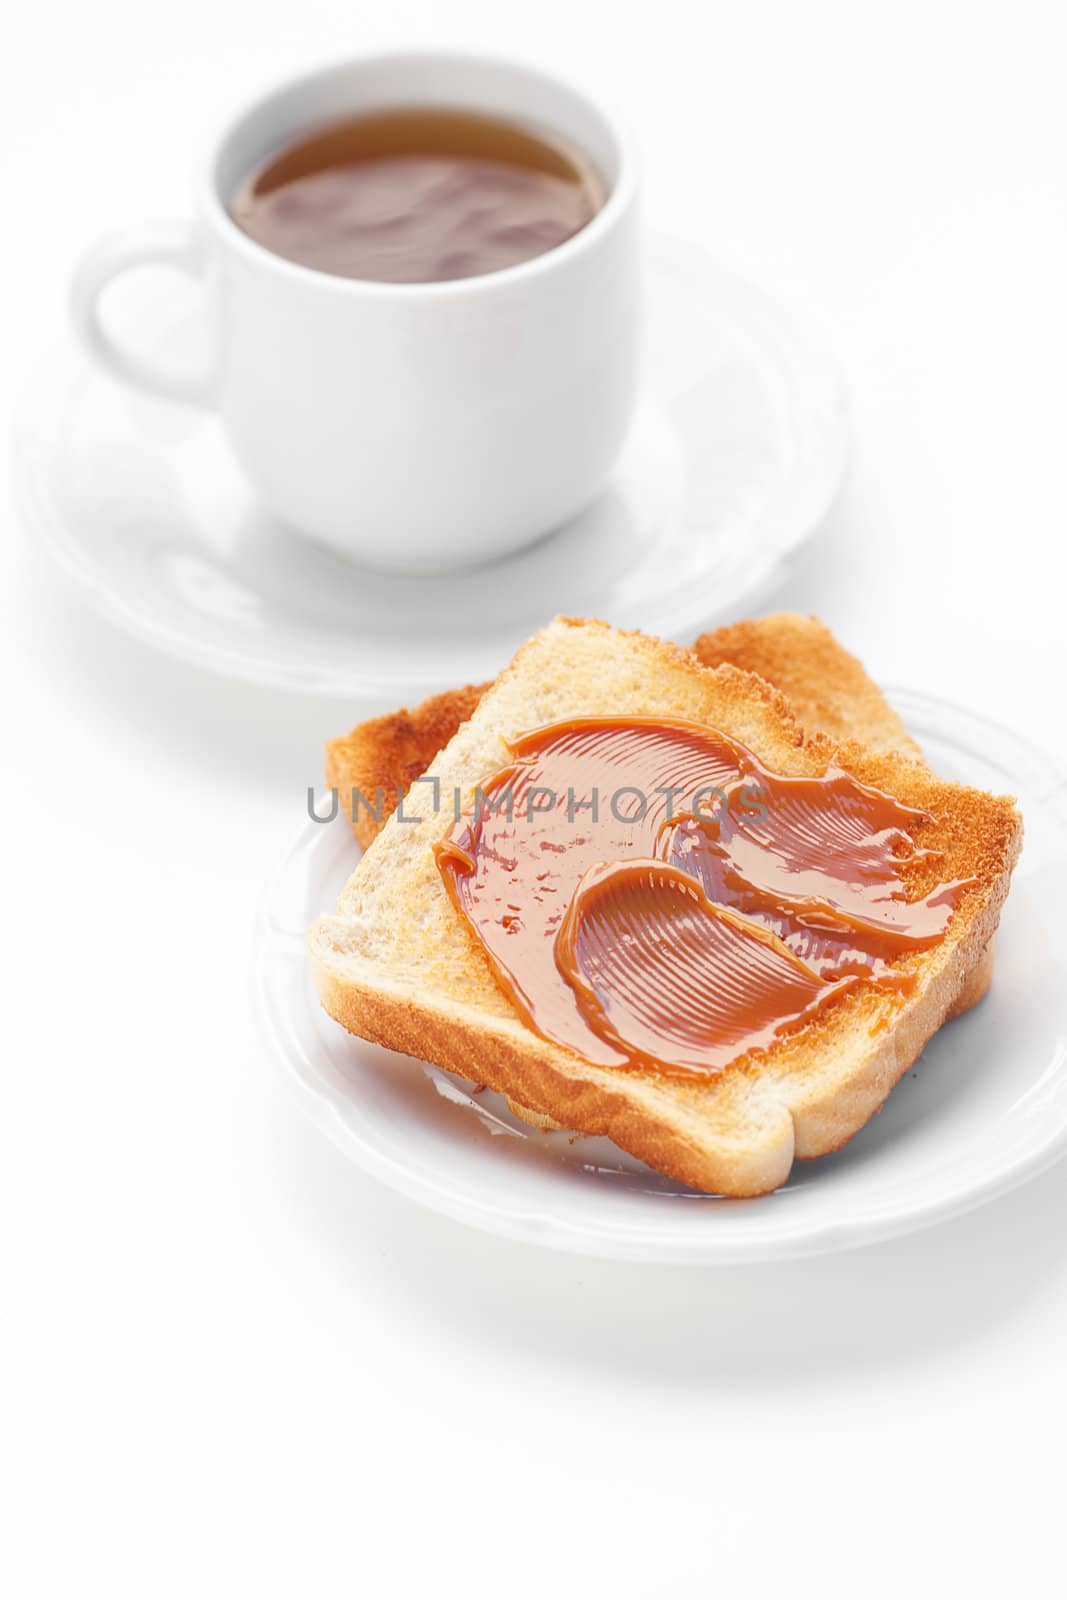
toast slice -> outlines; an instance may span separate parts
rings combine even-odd
[[[348,735],[327,741],[325,771],[327,786],[338,791],[339,799],[362,849],[366,850],[384,826],[397,803],[473,713],[489,683],[443,692],[430,697],[411,710],[406,708],[358,723]]]
[[[809,731],[857,741],[876,751],[895,751],[921,760],[921,751],[882,692],[857,659],[843,647],[827,626],[813,616],[785,612],[732,624],[699,636],[692,652],[707,666],[731,665],[757,674],[786,695],[799,721]],[[434,695],[414,708],[383,715],[355,726],[348,735],[329,741],[326,748],[326,782],[337,791],[361,848],[367,849],[397,803],[469,717],[490,685],[481,684]],[[984,997],[992,980],[993,952],[991,946],[964,985],[951,1016],[963,1013]]]
[[[821,732],[837,740],[856,740],[877,751],[892,751],[922,760],[921,750],[879,688],[856,657],[847,651],[827,626],[816,617],[784,612],[758,619],[741,621],[700,635],[691,648],[704,666],[731,665],[759,675],[787,696],[799,721],[808,730]]]
[[[459,788],[466,797],[506,760],[506,741],[522,731],[572,717],[628,715],[689,721],[717,729],[746,745],[769,769],[787,776],[823,775],[831,763],[932,818],[915,826],[915,842],[941,855],[933,878],[908,884],[915,894],[947,879],[967,879],[946,932],[936,945],[899,963],[914,974],[914,987],[905,995],[861,982],[802,1028],[708,1076],[686,1082],[641,1069],[598,1066],[534,1033],[503,993],[481,949],[444,890],[432,850],[453,825],[451,807],[435,809],[433,784],[417,785],[406,808],[415,825],[391,817],[356,868],[333,916],[322,917],[309,932],[309,950],[319,995],[327,1012],[354,1034],[477,1080],[567,1127],[608,1137],[653,1168],[701,1190],[739,1196],[769,1192],[786,1180],[794,1159],[835,1151],[867,1122],[943,1021],[995,930],[1021,840],[1021,821],[1011,801],[941,781],[916,760],[805,732],[784,696],[761,679],[729,665],[703,668],[688,651],[636,634],[617,634],[603,624],[559,619],[524,646],[430,766],[443,794]]]

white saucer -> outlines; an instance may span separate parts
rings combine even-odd
[[[614,624],[687,639],[768,583],[828,510],[846,464],[847,432],[840,383],[833,365],[776,306],[690,245],[654,238],[649,242],[647,379],[643,404],[607,492],[570,525],[513,558],[460,575],[402,579],[363,570],[285,530],[260,509],[232,460],[214,417],[191,408],[140,396],[95,372],[71,344],[44,362],[23,398],[16,421],[16,484],[30,528],[103,615],[133,635],[188,662],[248,681],[388,703],[494,675],[522,640],[556,613],[605,616]],[[186,322],[161,337],[159,300],[139,301],[127,337],[150,345],[186,342],[196,331]]]
[[[911,1231],[975,1207],[1036,1175],[1067,1151],[1067,968],[1058,908],[1067,890],[1067,786],[1047,757],[1001,727],[920,694],[892,690],[889,696],[942,775],[1019,796],[1027,837],[997,938],[992,992],[973,1011],[942,1028],[876,1118],[840,1154],[797,1167],[785,1188],[759,1201],[728,1201],[700,1195],[657,1175],[604,1140],[537,1132],[512,1116],[502,1100],[422,1064],[351,1038],[320,1010],[309,978],[302,933],[316,915],[331,907],[359,855],[346,823],[307,824],[267,894],[254,937],[254,1001],[271,1047],[316,1123],[361,1167],[433,1210],[497,1233],[578,1253],[634,1260],[718,1263],[797,1257],[839,1250]]]

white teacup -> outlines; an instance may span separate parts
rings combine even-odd
[[[100,242],[83,260],[72,287],[76,323],[91,352],[111,373],[157,394],[217,409],[236,456],[264,504],[288,524],[359,560],[396,570],[431,570],[470,564],[513,551],[566,521],[597,494],[608,474],[631,417],[636,381],[640,303],[637,185],[633,152],[615,120],[567,84],[524,66],[466,55],[393,54],[328,68],[271,92],[237,117],[219,141],[199,187],[197,219],[186,226],[144,228]],[[227,210],[237,187],[264,159],[321,122],[404,104],[462,108],[523,123],[586,153],[610,189],[603,208],[570,240],[526,262],[481,276],[437,283],[396,284],[329,276],[275,255],[245,235]],[[102,292],[117,274],[152,263],[177,267],[203,281],[215,352],[211,371],[192,376],[123,344],[105,328],[99,309]]]

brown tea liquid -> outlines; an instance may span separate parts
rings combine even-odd
[[[584,159],[507,122],[446,109],[410,108],[360,116],[322,128],[272,157],[246,180],[232,203],[232,216],[243,232],[277,255],[332,275],[392,283],[434,282],[476,276],[509,267],[549,251],[582,229],[602,206],[607,195],[602,179]]]

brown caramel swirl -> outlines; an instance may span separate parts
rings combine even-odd
[[[512,762],[477,790],[474,805],[436,850],[443,884],[485,951],[501,986],[536,1032],[595,1064],[649,1069],[675,1076],[718,1071],[751,1050],[765,1048],[861,982],[904,991],[914,980],[893,963],[943,937],[964,884],[950,883],[909,902],[901,870],[926,856],[910,836],[929,817],[833,768],[822,778],[773,775],[740,743],[702,725],[635,718],[602,718],[552,724],[512,741]]]

